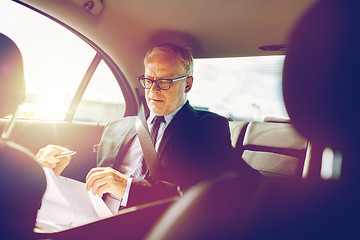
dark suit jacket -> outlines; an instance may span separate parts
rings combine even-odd
[[[179,111],[168,126],[165,131],[158,150],[159,159],[158,166],[161,170],[157,176],[152,175],[152,179],[159,179],[163,181],[155,181],[151,179],[142,180],[134,179],[131,187],[128,206],[131,206],[177,194],[177,186],[184,190],[201,181],[215,177],[229,170],[234,170],[232,154],[232,149],[229,128],[227,119],[211,112],[195,110],[187,102]],[[116,169],[118,168],[136,133],[135,126],[136,117],[127,117],[110,122],[105,129],[99,146],[98,157],[98,166],[110,166]]]

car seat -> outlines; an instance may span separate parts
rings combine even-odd
[[[4,130],[0,140],[0,190],[1,194],[0,205],[1,220],[0,221],[0,233],[2,238],[7,239],[35,239],[33,231],[39,206],[46,187],[46,182],[44,173],[41,167],[37,163],[34,156],[30,151],[10,140],[9,138],[16,114],[17,107],[25,100],[25,85],[23,73],[23,65],[21,53],[15,43],[5,35],[0,33],[0,116],[4,117],[12,113],[13,117],[9,122],[9,124]]]

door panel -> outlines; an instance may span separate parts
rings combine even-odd
[[[57,122],[26,120],[18,120],[15,125],[11,134],[10,139],[30,149],[36,154],[39,149],[49,144],[53,144],[70,146],[73,150],[77,151],[77,155],[74,157],[69,165],[64,171],[62,175],[76,179],[84,182],[86,175],[91,168],[96,166],[96,154],[93,150],[93,146],[99,143],[104,125],[96,124],[83,124],[77,123]],[[8,120],[0,119],[0,130],[2,131],[5,125]]]

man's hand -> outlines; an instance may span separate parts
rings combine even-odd
[[[89,192],[91,188],[94,195],[97,194],[100,198],[106,193],[110,193],[117,197],[120,199],[123,197],[127,185],[128,177],[113,169],[109,167],[103,168],[105,167],[92,168],[87,175],[86,180],[86,187]]]
[[[53,169],[54,172],[56,176],[59,176],[61,173],[70,162],[71,158],[71,156],[59,157],[58,156],[60,153],[72,151],[70,149],[65,147],[54,145],[47,145],[47,146],[39,150],[39,151],[36,155],[36,156],[39,161],[38,161],[42,167],[47,167]]]

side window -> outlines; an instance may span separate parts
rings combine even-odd
[[[263,121],[265,117],[288,118],[284,104],[282,94],[282,71],[284,56],[262,56],[258,57],[215,58],[211,59],[195,59],[194,64],[194,80],[193,87],[188,97],[192,105],[202,109],[207,109],[234,120],[259,121]]]
[[[118,118],[124,115],[125,109],[125,102],[119,86],[114,76],[111,71],[105,63],[101,61],[94,74],[83,96],[74,118],[74,121],[97,122],[105,123],[110,121],[110,120]]]
[[[57,23],[17,3],[10,1],[0,1],[0,31],[14,40],[19,47],[23,55],[26,86],[26,102],[19,107],[18,117],[25,119],[52,120],[60,121],[64,120],[72,100],[89,66],[96,54],[95,50],[83,40]],[[104,123],[115,117],[123,116],[125,104],[120,87],[111,71],[102,60],[92,78],[74,117],[74,121],[99,122]]]

